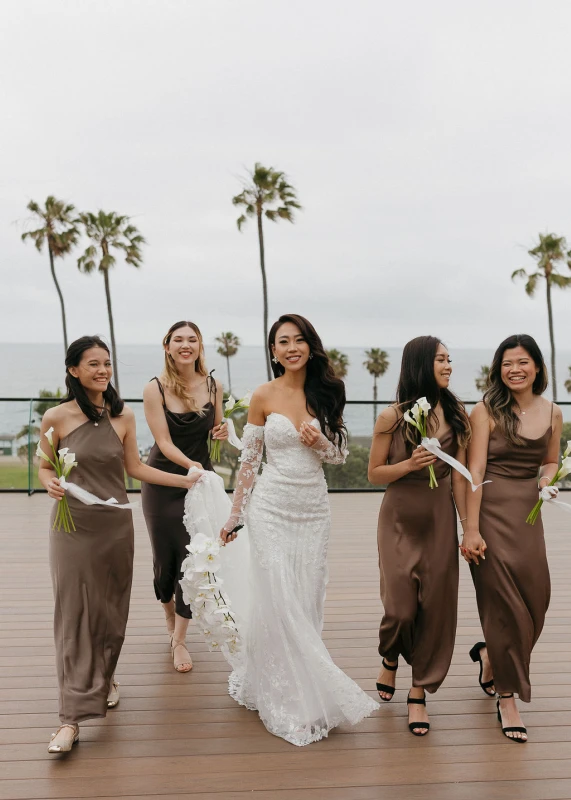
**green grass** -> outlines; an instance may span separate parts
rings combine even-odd
[[[21,464],[13,463],[0,464],[0,489],[28,489],[28,469],[27,464]],[[37,479],[34,475],[34,483],[37,484]]]
[[[0,462],[0,489],[28,489],[28,467],[26,463],[13,463],[15,462],[3,463]],[[34,489],[42,489],[37,476],[37,467],[34,466],[32,477],[32,485]],[[130,488],[140,490],[141,485],[139,481],[132,479]]]

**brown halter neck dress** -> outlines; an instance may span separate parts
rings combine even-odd
[[[550,580],[541,515],[533,526],[526,523],[526,518],[538,499],[538,471],[546,455],[552,431],[552,425],[537,439],[522,438],[526,443],[522,446],[512,445],[496,427],[490,435],[485,479],[493,482],[484,485],[480,513],[480,532],[488,547],[485,560],[478,565],[470,564],[476,592],[479,613],[493,674],[495,688],[498,693],[516,692],[525,703],[531,700],[529,673],[531,652],[542,630],[550,599]]]
[[[413,686],[421,686],[432,693],[438,689],[448,672],[453,652],[457,618],[458,580],[458,548],[456,514],[451,488],[450,466],[439,460],[433,465],[439,486],[430,490],[428,469],[412,472],[388,485],[380,510],[378,525],[378,543],[381,580],[381,595],[384,611],[379,633],[379,653],[389,661],[396,661],[401,654],[412,667]],[[396,464],[409,458],[401,424],[392,437],[388,463]],[[455,458],[458,448],[455,433],[450,429],[440,439],[442,450]]]
[[[115,509],[99,505],[85,505],[68,494],[68,502],[76,530],[69,533],[52,529],[57,503],[53,506],[50,523],[50,563],[55,603],[54,628],[61,722],[70,724],[106,716],[108,693],[124,639],[129,609],[133,569],[134,537],[132,513],[130,509]],[[124,455],[123,446],[106,413],[95,423],[88,420],[60,440],[59,447],[67,447],[76,454],[77,465],[68,479],[104,500],[115,497],[121,505],[128,502],[124,479]]]

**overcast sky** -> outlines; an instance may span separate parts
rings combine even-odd
[[[375,0],[3,0],[0,39],[1,104],[0,243],[2,294],[0,341],[60,341],[59,307],[46,256],[20,241],[28,201],[54,194],[85,210],[111,210],[130,215],[148,241],[141,270],[119,263],[111,279],[118,342],[158,342],[172,321],[187,317],[198,322],[208,342],[223,329],[233,330],[247,344],[261,344],[261,286],[255,225],[238,234],[231,197],[240,190],[239,176],[257,160],[286,172],[304,204],[295,224],[266,225],[271,318],[286,312],[302,313],[312,320],[328,345],[398,346],[420,333],[437,333],[451,346],[493,346],[511,332],[526,331],[548,344],[544,294],[531,301],[509,277],[515,268],[533,265],[526,252],[541,230],[571,237],[571,3],[566,0],[442,0],[401,2]],[[75,254],[57,265],[67,305],[70,336],[108,332],[102,278],[78,274]],[[554,304],[559,342],[568,341],[571,293],[557,291]]]

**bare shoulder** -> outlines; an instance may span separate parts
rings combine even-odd
[[[481,401],[475,405],[470,414],[470,420],[471,424],[481,424],[489,421],[489,415],[484,403]]]
[[[218,396],[223,396],[223,390],[224,392],[223,386],[220,380],[215,380],[215,382],[216,392]]]
[[[558,423],[563,421],[563,414],[561,408],[556,404],[554,403],[552,404],[553,408],[553,420]]]
[[[375,434],[381,434],[394,433],[395,427],[402,417],[402,413],[396,404],[393,404],[384,409],[378,416],[375,426]]]
[[[121,413],[121,417],[125,423],[130,423],[135,421],[135,415],[133,410],[129,406],[125,404]]]
[[[71,409],[65,407],[69,404],[63,404],[47,409],[42,418],[43,423],[49,426],[56,427],[68,417]]]
[[[157,381],[153,379],[146,384],[143,389],[143,400],[151,400],[155,399],[160,398],[160,392],[159,387]]]

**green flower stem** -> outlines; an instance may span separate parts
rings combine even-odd
[[[539,499],[528,516],[526,520],[526,524],[534,525],[539,515],[544,501],[543,498],[539,498]],[[560,470],[558,470],[555,476],[547,486],[553,486],[560,478]]]

